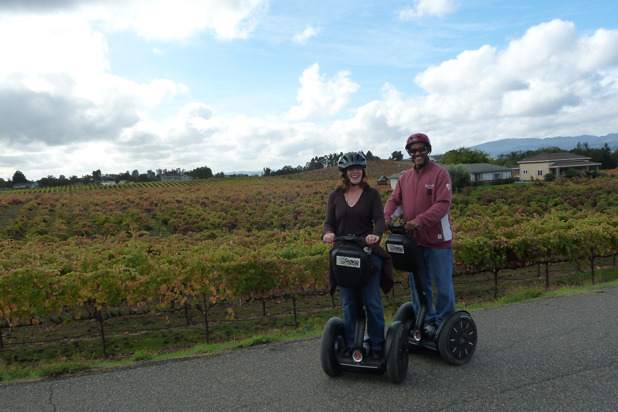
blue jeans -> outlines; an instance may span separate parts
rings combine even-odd
[[[363,288],[361,293],[366,310],[367,326],[367,331],[370,341],[372,350],[384,350],[384,337],[385,323],[382,304],[382,299],[380,285],[380,280],[382,268],[382,259],[373,254],[369,257],[378,268],[378,272],[370,276],[368,285]],[[340,287],[340,294],[342,301],[345,337],[347,346],[352,347],[354,343],[356,315],[356,291],[352,288],[346,288]]]
[[[454,290],[452,280],[452,276],[454,260],[452,248],[443,249],[419,247],[423,258],[420,264],[419,274],[424,286],[428,306],[425,318],[425,323],[429,323],[434,322],[438,328],[443,319],[451,313],[455,311],[455,303]],[[419,312],[420,304],[413,278],[411,273],[409,273],[409,278],[411,289],[411,299],[415,313]],[[437,291],[435,309],[433,305],[433,298],[432,279],[435,284]]]

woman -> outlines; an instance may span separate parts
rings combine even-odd
[[[340,181],[329,197],[325,222],[323,241],[332,244],[336,236],[343,236],[351,234],[364,238],[367,244],[372,249],[371,260],[376,269],[370,277],[369,284],[362,289],[362,296],[367,314],[367,330],[371,346],[371,357],[378,358],[384,356],[384,331],[385,325],[380,288],[386,293],[393,287],[392,264],[389,256],[379,245],[385,226],[385,222],[380,194],[376,189],[369,186],[365,170],[366,160],[362,153],[349,152],[339,158]],[[350,355],[353,344],[356,318],[355,289],[340,287],[340,294],[342,301],[346,347],[345,355]],[[329,277],[330,293],[334,294],[336,286],[332,270]]]

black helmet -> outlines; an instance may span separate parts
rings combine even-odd
[[[345,171],[348,167],[356,165],[365,168],[366,166],[366,161],[365,157],[362,153],[358,152],[348,152],[340,157],[338,161],[338,167],[340,171]]]

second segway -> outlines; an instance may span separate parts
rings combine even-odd
[[[405,327],[409,349],[422,347],[439,352],[443,360],[453,365],[462,365],[468,362],[475,352],[477,340],[477,329],[474,321],[469,312],[462,310],[457,310],[446,317],[441,323],[434,336],[427,336],[424,332],[424,321],[428,306],[427,298],[419,272],[420,252],[416,239],[407,234],[403,224],[388,225],[392,232],[386,238],[386,249],[392,258],[394,268],[400,271],[411,272],[420,305],[419,313],[415,314],[412,302],[406,302],[397,311],[394,320],[403,323]]]

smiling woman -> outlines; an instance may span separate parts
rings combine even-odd
[[[365,169],[367,164],[363,153],[350,152],[342,155],[338,162],[340,173],[340,181],[334,191],[330,194],[327,206],[327,215],[325,220],[323,242],[336,245],[337,237],[352,235],[364,241],[367,251],[371,251],[369,258],[373,264],[368,283],[361,289],[339,286],[334,275],[334,269],[331,265],[329,279],[331,295],[338,285],[342,301],[346,346],[345,351],[350,351],[354,343],[356,318],[362,316],[360,312],[362,307],[366,308],[367,316],[367,328],[373,357],[383,357],[385,325],[380,288],[387,294],[393,285],[392,263],[389,256],[381,247],[379,243],[385,228],[380,194],[376,189],[369,186]]]

